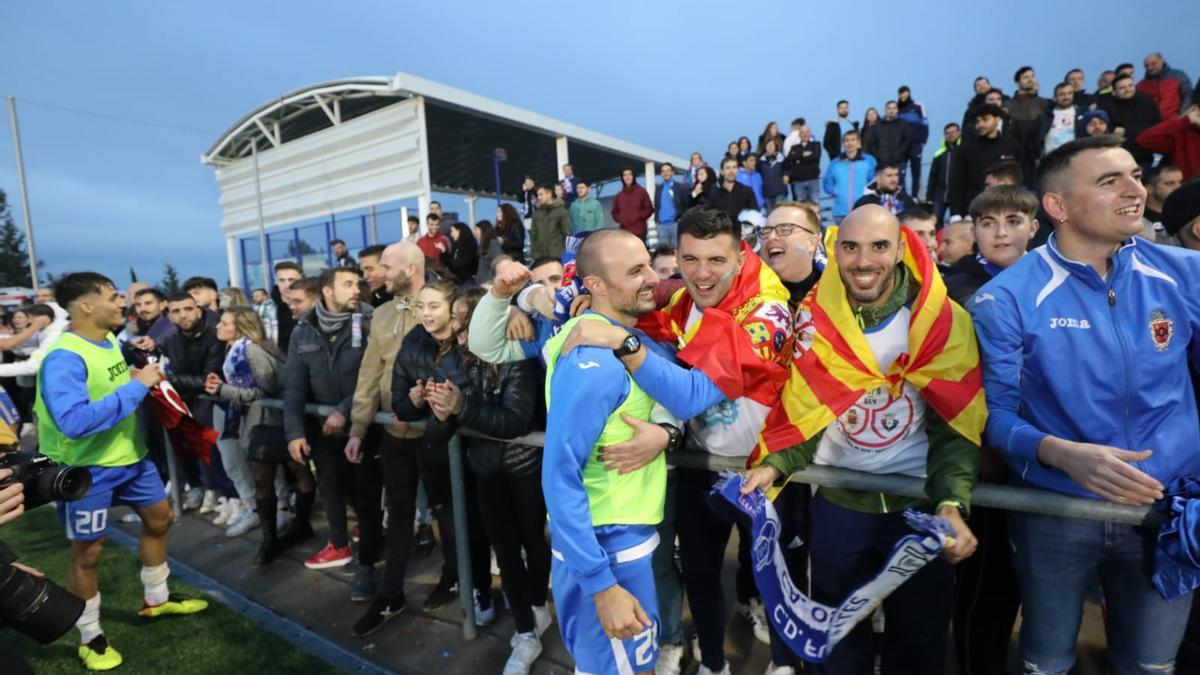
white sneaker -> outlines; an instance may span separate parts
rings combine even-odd
[[[659,646],[659,654],[655,670],[655,675],[680,675],[683,656],[684,654],[684,646],[681,642],[677,644],[663,644]]]
[[[773,662],[769,662],[764,675],[794,675],[796,670],[791,666],[776,666]]]
[[[201,515],[214,512],[216,511],[217,503],[217,496],[214,490],[204,490],[203,496],[199,511]]]
[[[239,517],[230,526],[225,533],[227,537],[238,537],[258,527],[260,523],[259,516],[255,511],[247,509],[239,509]]]
[[[718,671],[712,671],[702,664],[697,671],[697,675],[731,675],[730,665],[727,661],[723,666],[722,670]]]
[[[749,622],[753,630],[755,637],[759,642],[769,645],[770,643],[769,631],[766,616],[765,609],[760,600],[756,598],[751,598],[747,604],[739,603],[736,604],[736,611]]]
[[[530,671],[532,664],[542,652],[543,647],[535,632],[516,634],[512,640],[513,650],[503,669],[503,675],[527,675]]]
[[[231,524],[233,517],[233,500],[229,500],[223,497],[218,499],[218,503],[216,508],[217,514],[212,523],[219,526]]]
[[[201,506],[204,495],[204,491],[199,488],[191,488],[186,493],[183,499],[183,510],[186,511],[194,510]]]
[[[539,639],[551,625],[553,620],[550,612],[545,605],[537,606],[536,604],[532,609],[535,621],[535,632]]]

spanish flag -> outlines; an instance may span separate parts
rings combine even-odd
[[[726,295],[717,306],[703,310],[702,316],[689,327],[688,322],[694,307],[692,299],[685,288],[678,289],[664,309],[642,316],[637,327],[655,340],[676,344],[679,348],[678,359],[707,375],[729,400],[747,398],[762,406],[764,415],[777,403],[780,392],[789,376],[792,318],[788,309],[789,293],[777,276],[743,241],[740,248],[745,254],[745,262]],[[759,455],[752,437],[743,450],[748,454]]]
[[[897,397],[905,381],[913,385],[933,409],[964,437],[979,445],[987,415],[977,343],[970,314],[947,297],[947,290],[926,248],[911,230],[901,228],[907,244],[903,261],[921,287],[912,305],[909,325],[908,352],[897,358],[885,372],[881,372],[872,351],[852,311],[833,254],[820,281],[801,305],[801,313],[811,315],[811,324],[799,327],[798,346],[812,339],[807,350],[799,350],[778,405],[770,413],[760,440],[760,452],[775,452],[800,443],[825,429],[865,394],[881,386]],[[826,246],[833,251],[838,228],[830,227],[826,237]]]

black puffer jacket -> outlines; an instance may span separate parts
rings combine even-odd
[[[405,335],[394,363],[392,379],[392,410],[400,421],[412,422],[425,420],[429,413],[428,406],[416,407],[409,396],[409,392],[419,379],[425,381],[437,378],[436,360],[438,349],[438,341],[422,326],[418,325]],[[431,436],[427,428],[426,439]]]
[[[865,151],[875,157],[880,165],[889,163],[898,165],[903,163],[908,157],[910,146],[910,135],[907,123],[899,119],[886,120],[882,118],[879,123],[873,126],[865,144]]]
[[[370,331],[370,305],[360,305],[361,324],[356,345],[353,315],[333,336],[324,334],[319,327],[315,309],[304,315],[297,323],[291,336],[284,374],[284,427],[286,436],[289,441],[305,437],[305,404],[311,402],[334,406],[349,420],[360,366]]]
[[[529,360],[492,366],[472,359],[468,364],[459,351],[449,355],[438,364],[436,378],[451,380],[462,391],[464,402],[462,414],[440,421],[431,415],[427,423],[427,434],[436,439],[448,439],[459,426],[500,439],[516,438],[529,432],[539,405],[539,394],[542,381],[541,370],[535,361]],[[476,475],[489,476],[500,474],[522,476],[540,473],[542,451],[539,447],[471,437],[465,438],[470,468]]]
[[[212,400],[198,398],[204,393],[204,381],[209,373],[222,373],[225,353],[225,344],[216,338],[216,326],[219,320],[218,314],[204,308],[200,322],[194,331],[187,333],[178,330],[160,349],[169,360],[168,379],[191,409],[193,416],[203,425],[212,427]]]

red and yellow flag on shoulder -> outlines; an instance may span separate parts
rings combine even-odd
[[[921,288],[911,306],[907,350],[882,373],[850,305],[836,264],[836,256],[831,254],[822,278],[801,305],[791,372],[780,399],[769,416],[761,434],[759,452],[775,452],[800,443],[822,431],[868,392],[884,386],[897,397],[905,381],[914,386],[934,410],[965,438],[979,445],[987,416],[977,342],[970,315],[947,296],[947,289],[926,248],[909,228],[901,228],[906,244],[903,261]],[[827,248],[833,252],[838,228],[830,227],[826,237]]]
[[[745,262],[723,299],[714,307],[705,309],[699,319],[688,325],[695,306],[685,287],[679,289],[663,309],[643,316],[637,326],[655,340],[670,342],[680,347],[676,356],[683,362],[703,372],[729,400],[747,398],[763,406],[765,411],[776,404],[781,390],[789,376],[788,362],[791,352],[791,317],[787,307],[789,296],[779,277],[742,241]],[[758,454],[757,447],[746,447],[745,452]]]

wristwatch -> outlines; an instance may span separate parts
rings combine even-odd
[[[673,425],[665,423],[657,424],[668,433],[668,444],[666,450],[668,452],[676,452],[682,445],[683,439],[683,435],[681,430]]]
[[[619,359],[629,355],[637,353],[641,348],[641,343],[640,338],[633,334],[629,334],[623,340],[620,347],[613,350],[614,355]]]

